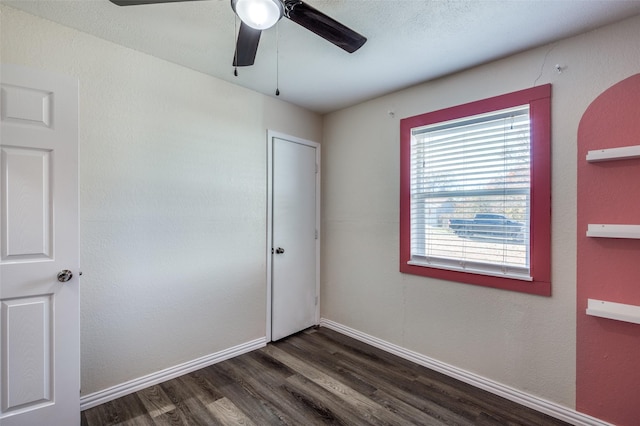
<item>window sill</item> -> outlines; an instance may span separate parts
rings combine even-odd
[[[433,268],[447,271],[451,271],[463,273],[483,275],[486,276],[502,278],[529,282],[534,281],[532,277],[528,275],[511,273],[511,274],[495,271],[495,272],[477,268],[473,268],[473,266],[466,267],[450,265],[443,265],[426,261],[412,260],[406,264],[421,267]]]
[[[551,281],[546,281],[536,280],[534,275],[533,279],[526,280],[511,278],[505,276],[483,275],[466,270],[452,270],[430,265],[413,261],[409,261],[405,263],[401,263],[400,272],[402,273],[464,284],[468,284],[530,294],[547,297],[551,296]]]

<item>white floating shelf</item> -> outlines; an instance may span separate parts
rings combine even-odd
[[[617,303],[592,299],[588,299],[588,306],[586,312],[587,315],[611,319],[633,323],[640,324],[640,306]]]
[[[612,238],[640,239],[640,225],[633,225],[601,224],[589,224],[586,235],[589,237]]]
[[[596,162],[640,158],[640,145],[633,146],[630,146],[606,149],[592,150],[587,152],[586,159],[589,162]]]

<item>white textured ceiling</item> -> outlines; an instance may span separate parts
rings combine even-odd
[[[309,4],[367,37],[367,43],[355,53],[349,54],[285,18],[277,26],[263,32],[254,67],[239,68],[239,76],[234,77],[232,64],[237,24],[229,0],[215,0],[119,7],[106,0],[0,0],[4,4],[96,36],[272,96],[278,85],[282,99],[321,113],[330,112],[387,93],[598,27],[640,13],[640,0],[304,0]]]

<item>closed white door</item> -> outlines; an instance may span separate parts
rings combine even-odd
[[[271,340],[277,340],[317,324],[318,318],[319,205],[319,145],[312,142],[286,137],[270,137],[272,156],[271,168],[272,186],[272,204],[271,263],[272,267],[271,286]]]
[[[79,353],[79,237],[78,214],[78,82],[74,79],[14,65],[3,64],[0,76],[1,111],[0,238],[0,425],[5,426],[32,425],[71,426],[80,424],[79,394],[80,388]]]

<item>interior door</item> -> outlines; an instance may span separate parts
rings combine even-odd
[[[79,277],[78,174],[78,82],[74,79],[19,66],[3,64],[0,76],[1,113],[0,126],[0,151],[1,155],[0,196],[0,422],[3,426],[31,425],[70,426],[80,424],[79,394],[80,382],[79,358]]]
[[[312,142],[284,137],[271,137],[272,161],[272,225],[271,246],[272,250],[271,305],[271,340],[277,340],[314,325],[318,323],[319,247],[318,233],[319,229],[319,145]]]

